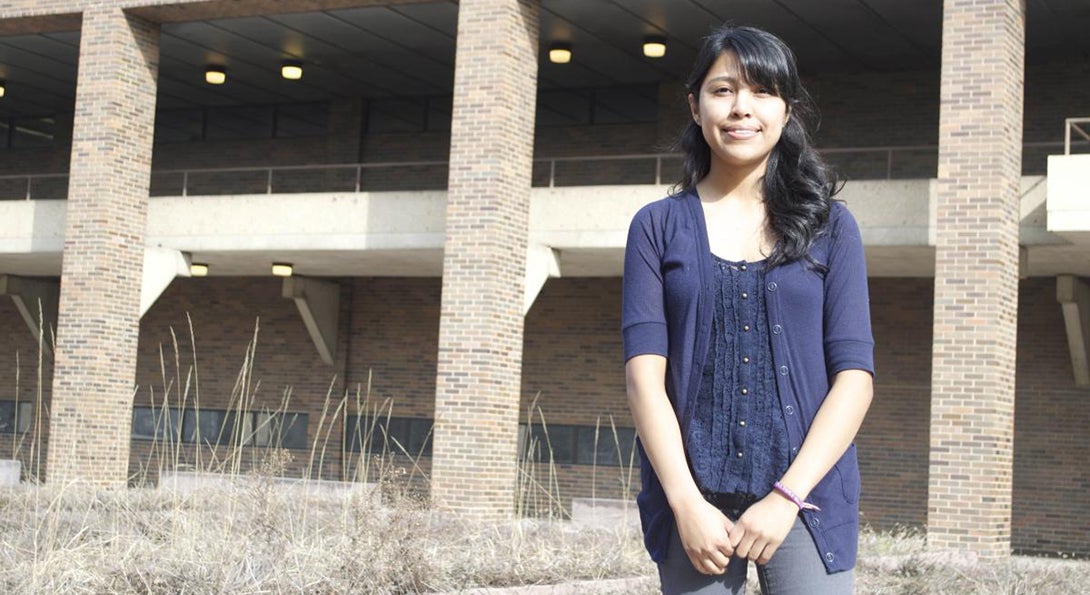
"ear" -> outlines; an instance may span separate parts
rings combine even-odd
[[[699,107],[697,103],[696,99],[692,93],[687,94],[687,100],[689,105],[691,116],[694,122],[700,127],[700,122]]]

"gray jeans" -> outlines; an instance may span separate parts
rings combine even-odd
[[[763,595],[850,595],[853,591],[854,571],[827,574],[819,553],[810,535],[801,520],[797,519],[790,532],[767,565],[758,565],[756,570]],[[704,595],[742,595],[746,592],[748,560],[733,557],[723,575],[713,576],[701,574],[693,567],[682,546],[675,526],[672,532],[667,558],[658,565],[663,595],[699,594]]]

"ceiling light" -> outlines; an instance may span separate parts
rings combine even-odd
[[[651,58],[660,58],[664,56],[666,52],[666,40],[662,37],[653,36],[645,38],[643,45],[643,52],[646,57]]]
[[[189,268],[191,277],[204,277],[208,275],[209,269],[209,265],[205,263],[192,263]]]
[[[273,263],[272,268],[272,275],[280,277],[291,277],[293,274],[293,265],[289,263]]]
[[[301,79],[303,74],[302,63],[297,61],[286,61],[282,63],[281,70],[282,79],[291,80],[297,80]]]
[[[4,80],[0,80],[0,97],[4,97],[6,92],[6,81]]]
[[[552,44],[549,51],[549,58],[550,62],[558,64],[565,64],[570,62],[572,57],[572,49],[571,44],[558,42]]]
[[[208,84],[219,85],[224,84],[226,80],[226,71],[225,67],[216,65],[210,65],[206,67],[205,79]]]

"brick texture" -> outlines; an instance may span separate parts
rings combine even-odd
[[[61,287],[47,480],[58,484],[79,479],[103,486],[116,486],[125,484],[128,455],[128,433],[138,337],[139,311],[158,63],[158,27],[122,12],[119,8],[88,8],[83,17],[73,143]]]
[[[437,505],[483,518],[500,518],[512,515],[516,468],[517,425],[523,340],[523,300],[536,89],[539,8],[536,1],[471,0],[460,2],[453,110],[438,360],[432,499]]]
[[[1023,96],[1024,6],[1020,0],[948,0],[944,6],[939,153],[934,329],[928,515],[928,539],[933,548],[969,550],[988,560],[1009,556],[1010,537],[1016,330],[1017,316],[1020,154]]]

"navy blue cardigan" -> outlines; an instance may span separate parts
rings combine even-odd
[[[873,351],[865,261],[858,225],[842,203],[832,202],[829,225],[815,240],[809,254],[828,269],[823,274],[803,259],[776,267],[766,273],[767,311],[778,394],[788,429],[791,461],[795,456],[838,371],[860,369],[873,373]],[[625,360],[640,354],[658,354],[667,358],[665,388],[679,420],[683,436],[687,436],[710,339],[713,315],[713,264],[702,206],[694,189],[649,204],[636,213],[630,228],[626,248],[623,284],[622,327]],[[853,568],[857,553],[860,480],[855,449],[853,444],[810,494],[809,500],[822,510],[801,512],[829,573]],[[674,519],[662,487],[640,445],[642,489],[638,499],[647,550],[655,562],[664,559]]]

